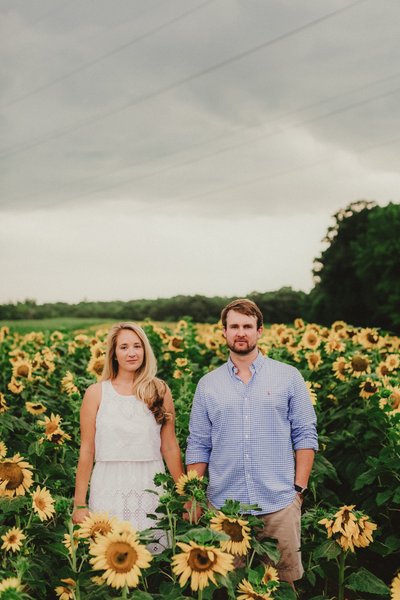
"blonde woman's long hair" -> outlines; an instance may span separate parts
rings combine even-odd
[[[167,390],[166,384],[160,379],[156,377],[157,369],[157,364],[155,356],[146,334],[140,326],[133,322],[122,322],[114,325],[109,331],[106,344],[106,351],[104,367],[102,373],[101,380],[111,380],[115,379],[118,373],[118,364],[116,356],[116,348],[118,335],[123,330],[129,330],[135,333],[139,338],[142,344],[144,351],[143,363],[136,372],[133,384],[133,392],[136,397],[145,402],[153,414],[158,423],[163,424],[169,418],[169,414],[165,410],[163,403],[164,397]]]

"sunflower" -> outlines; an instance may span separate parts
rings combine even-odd
[[[312,350],[315,350],[319,346],[321,342],[321,338],[320,337],[314,329],[307,329],[303,335],[300,343],[302,347]]]
[[[112,533],[116,527],[117,521],[115,517],[109,517],[108,513],[105,512],[101,513],[90,513],[83,521],[80,525],[79,533],[79,537],[85,539],[90,539],[95,542],[97,536]]]
[[[359,333],[356,338],[359,343],[366,349],[378,348],[382,345],[382,341],[380,337],[377,329],[369,328],[363,328]]]
[[[183,377],[183,372],[179,369],[175,369],[173,373],[173,378],[176,379],[182,379]]]
[[[50,340],[53,341],[60,341],[64,339],[64,334],[61,332],[57,330],[54,330],[50,336]]]
[[[400,573],[398,573],[393,579],[391,583],[390,591],[391,593],[391,600],[400,600]]]
[[[52,412],[50,418],[45,415],[44,420],[38,422],[39,425],[45,428],[45,435],[49,440],[53,434],[61,431],[60,424],[62,420],[61,415],[55,415]]]
[[[63,540],[62,542],[67,549],[70,555],[72,556],[72,546],[71,539],[72,537],[73,545],[75,550],[78,548],[80,536],[79,531],[74,531],[72,536],[68,533],[63,535]]]
[[[89,338],[87,335],[83,334],[77,334],[74,338],[74,340],[77,346],[81,346],[82,347],[88,344],[89,342]]]
[[[348,367],[349,372],[355,377],[360,377],[362,374],[371,372],[370,360],[367,356],[360,354],[356,354],[351,357]]]
[[[76,597],[73,589],[76,585],[76,581],[71,578],[67,578],[59,580],[65,585],[55,587],[55,591],[57,595],[60,600],[72,600]]]
[[[346,373],[348,366],[345,358],[344,357],[340,357],[335,361],[334,361],[332,365],[332,369],[336,378],[342,381],[346,381]]]
[[[180,336],[172,336],[169,338],[169,342],[167,348],[167,349],[176,352],[180,352],[184,350],[184,344],[185,346],[184,338]]]
[[[387,361],[381,361],[378,365],[376,369],[376,372],[379,377],[385,377],[389,375],[390,370],[386,362]]]
[[[176,365],[179,367],[183,367],[187,366],[188,362],[188,359],[186,358],[177,358],[175,361]]]
[[[360,384],[360,394],[359,392],[360,397],[367,399],[368,398],[376,393],[381,384],[379,381],[374,381],[370,378],[368,378]]]
[[[272,598],[269,590],[257,591],[254,589],[250,582],[245,579],[238,585],[237,591],[241,594],[237,596],[237,600],[268,600]]]
[[[317,352],[310,352],[305,355],[307,359],[308,366],[310,370],[314,370],[318,369],[322,361],[321,355],[319,351],[315,351]]]
[[[0,459],[4,458],[6,456],[7,452],[7,448],[6,444],[2,441],[0,441]]]
[[[73,589],[76,585],[76,581],[70,577],[65,578],[67,579],[60,579],[61,583],[63,583],[66,585],[58,585],[54,590],[60,600],[70,600],[75,598],[75,593]]]
[[[330,354],[334,352],[344,352],[345,348],[345,344],[337,337],[339,336],[333,335],[331,334],[328,338],[324,346],[325,350],[328,354]]]
[[[338,332],[344,330],[346,331],[348,327],[348,324],[345,322],[341,320],[336,320],[331,326],[331,330],[337,333]]]
[[[47,439],[50,442],[54,444],[61,445],[67,440],[71,440],[72,439],[70,435],[65,432],[60,428],[48,436],[39,439],[39,443],[41,443]]]
[[[23,589],[20,579],[12,577],[0,581],[0,592],[5,592],[8,590],[14,590],[18,592],[22,591]]]
[[[62,378],[61,383],[62,390],[66,392],[68,396],[72,396],[72,394],[80,392],[74,383],[73,374],[69,371],[67,371],[65,376]]]
[[[190,483],[200,484],[203,480],[203,476],[198,475],[197,471],[191,469],[186,474],[182,474],[178,479],[175,484],[177,493],[182,496],[187,495],[191,495],[191,490],[187,488]]]
[[[400,359],[399,355],[395,354],[389,354],[386,358],[385,363],[389,371],[392,371],[398,369],[400,364]]]
[[[102,374],[105,362],[105,356],[103,355],[97,356],[99,357],[92,356],[87,366],[87,372],[91,374],[96,376],[97,380],[99,380]]]
[[[11,458],[0,462],[0,497],[3,496],[11,497],[15,496],[24,495],[33,483],[31,470],[33,467],[29,463],[24,461],[23,457],[18,453]]]
[[[10,551],[15,552],[20,550],[22,545],[22,540],[26,538],[26,537],[20,528],[16,527],[12,527],[14,528],[9,529],[5,534],[1,536],[3,543],[0,549],[5,549],[5,551]]]
[[[22,382],[17,380],[14,376],[13,376],[8,384],[8,390],[15,394],[19,394],[24,390],[24,386]]]
[[[267,565],[265,569],[263,577],[262,582],[266,585],[270,584],[272,588],[274,583],[277,584],[279,583],[279,579],[278,572],[272,565]]]
[[[335,541],[340,545],[343,550],[348,550],[355,551],[354,547],[367,547],[372,541],[372,532],[377,528],[376,524],[370,521],[368,516],[361,513],[354,513],[355,505],[347,505],[342,507],[334,514],[333,518],[325,518],[319,521],[319,524],[324,525],[327,530],[327,538],[334,537]]]
[[[54,505],[54,501],[50,493],[45,486],[41,489],[38,485],[36,489],[32,494],[32,505],[33,509],[38,515],[41,521],[50,519],[55,512]]]
[[[25,406],[26,410],[31,414],[36,415],[43,414],[48,409],[40,402],[32,402],[26,401]]]
[[[4,394],[0,392],[0,415],[10,409],[9,408],[7,405],[7,403]]]
[[[94,543],[90,546],[89,553],[93,556],[90,560],[94,570],[104,570],[101,576],[110,586],[118,589],[126,586],[131,587],[137,587],[142,569],[149,567],[152,557],[151,553],[142,545],[138,541],[136,533],[129,532],[125,531],[121,532],[117,531],[109,533],[103,536],[99,536]]]
[[[295,329],[300,329],[304,328],[305,324],[303,320],[304,319],[298,318],[297,317],[294,321],[294,325]]]
[[[210,527],[215,530],[224,532],[229,536],[230,540],[224,540],[220,542],[221,549],[234,555],[246,555],[250,547],[250,528],[247,520],[227,516],[221,512],[218,512],[216,516],[211,519],[210,523]]]
[[[32,380],[32,361],[25,359],[19,359],[15,362],[13,362],[13,377],[18,378],[23,378],[28,380]]]
[[[314,389],[313,384],[313,383],[309,381],[305,381],[306,386],[308,390],[311,402],[314,405],[316,405],[317,399],[317,395]]]
[[[215,574],[220,573],[223,577],[234,568],[232,555],[224,552],[217,548],[201,546],[192,541],[189,544],[178,542],[177,545],[183,552],[173,556],[171,561],[172,569],[175,575],[180,576],[179,581],[180,586],[184,587],[190,576],[191,580],[190,586],[193,591],[201,590],[208,586],[210,579],[216,586]]]

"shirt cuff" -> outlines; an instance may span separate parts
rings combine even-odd
[[[301,449],[311,449],[317,452],[319,448],[318,443],[314,438],[305,438],[301,440],[294,444],[294,449],[295,451]]]
[[[186,458],[185,462],[187,466],[188,465],[198,463],[207,463],[208,465],[209,459],[209,452],[205,451],[197,450],[191,450],[186,452]]]

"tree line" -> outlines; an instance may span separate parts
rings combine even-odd
[[[315,259],[313,268],[314,286],[310,293],[294,290],[290,287],[284,287],[274,292],[253,292],[247,295],[260,306],[266,323],[278,322],[289,323],[297,317],[327,325],[336,320],[343,320],[355,326],[379,327],[396,333],[400,332],[400,205],[392,202],[383,208],[370,201],[357,201],[340,210],[333,216],[334,224],[330,226],[323,241],[325,248],[319,257]],[[217,322],[222,308],[234,297],[215,297],[178,295],[170,298],[144,299],[125,301],[94,302],[84,301],[74,304],[61,302],[38,304],[33,299],[0,305],[0,320],[36,319],[72,317],[105,318],[112,320],[143,320],[147,318],[159,321],[175,321],[185,316],[191,317],[198,322]]]

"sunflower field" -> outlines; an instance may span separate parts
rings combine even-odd
[[[338,320],[329,328],[296,320],[292,325],[274,324],[267,327],[260,341],[260,350],[275,359],[293,364],[302,372],[317,413],[320,450],[317,454],[309,486],[311,492],[302,505],[302,555],[305,573],[294,591],[288,584],[279,581],[275,566],[280,557],[274,539],[259,541],[257,534],[259,520],[232,498],[217,512],[207,509],[206,480],[190,472],[175,485],[169,475],[159,474],[156,482],[164,488],[154,520],[156,529],[165,531],[168,542],[161,553],[151,553],[148,548],[153,531],[136,532],[131,526],[108,515],[92,513],[79,527],[71,522],[75,472],[79,449],[79,410],[85,389],[102,375],[107,327],[70,331],[34,331],[23,334],[5,327],[0,328],[0,597],[6,599],[100,599],[115,598],[181,600],[187,598],[245,600],[336,600],[400,599],[400,338],[371,329],[358,329]],[[183,320],[169,327],[148,321],[142,324],[157,356],[160,377],[166,380],[172,391],[176,410],[176,429],[181,448],[185,449],[191,404],[197,382],[203,374],[225,362],[227,355],[220,327]],[[262,562],[261,556],[269,556],[269,563]]]

